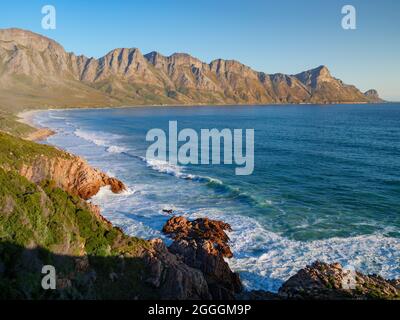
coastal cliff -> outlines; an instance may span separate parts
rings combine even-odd
[[[345,280],[349,273],[339,265],[317,262],[303,269],[283,284],[278,293],[258,291],[244,291],[238,274],[231,270],[226,260],[234,255],[229,246],[229,238],[226,232],[231,230],[231,226],[223,222],[203,218],[190,221],[183,217],[170,217],[162,231],[174,240],[168,248],[159,238],[149,241],[125,235],[122,230],[114,226],[102,216],[99,208],[86,201],[104,186],[108,186],[116,193],[123,191],[125,187],[122,182],[90,167],[84,160],[50,146],[41,145],[0,132],[0,299],[200,299],[204,300],[241,299],[400,299],[400,284],[398,280],[387,280],[375,275],[366,276],[356,271],[354,287],[347,288]],[[57,271],[57,290],[46,291],[41,288],[42,266],[51,264]]]
[[[90,167],[86,162],[79,158],[49,146],[40,145],[2,133],[0,133],[0,298],[7,299],[211,299],[207,284],[201,271],[188,266],[170,252],[160,240],[147,241],[125,235],[121,229],[115,227],[101,215],[99,208],[85,201],[98,192],[100,187],[109,186],[115,192],[121,192],[125,188],[122,182]],[[57,290],[50,292],[41,289],[41,267],[50,264],[57,269]]]
[[[58,157],[54,158],[49,158],[45,156],[41,156],[37,158],[30,164],[22,164],[19,174],[25,177],[29,180],[35,183],[39,183],[47,179],[54,181],[56,185],[70,194],[76,195],[85,200],[89,199],[93,196],[97,194],[102,187],[109,186],[114,193],[121,193],[126,189],[123,183],[117,179],[110,177],[104,173],[90,166],[83,159],[71,155],[67,158]]]
[[[2,143],[0,150],[2,156],[0,166],[5,170],[14,170],[33,183],[38,184],[46,180],[51,180],[60,188],[72,195],[76,195],[85,200],[89,199],[96,194],[102,187],[109,186],[114,193],[121,193],[126,189],[123,183],[117,179],[110,177],[106,174],[88,165],[86,161],[78,157],[71,154],[46,145],[39,145],[35,143],[0,132],[0,139]]]

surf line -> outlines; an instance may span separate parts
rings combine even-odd
[[[243,129],[226,129],[219,130],[215,128],[211,129],[201,129],[199,134],[196,130],[189,128],[182,129],[178,132],[178,121],[169,121],[168,134],[162,129],[155,128],[148,131],[146,138],[146,142],[154,142],[147,148],[146,155],[146,159],[167,162],[172,165],[186,165],[190,164],[195,165],[218,165],[222,164],[229,165],[236,164],[235,175],[251,175],[254,171],[254,129],[245,129],[245,134],[243,137]],[[245,146],[242,144],[245,139]]]

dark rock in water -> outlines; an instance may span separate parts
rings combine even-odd
[[[229,238],[224,230],[232,230],[229,225],[220,221],[216,221],[205,218],[190,221],[183,217],[172,217],[163,228],[163,232],[169,235],[175,240],[168,250],[181,257],[188,266],[201,270],[204,275],[213,299],[234,299],[236,294],[242,291],[242,287],[239,275],[233,272],[225,261],[223,257],[232,258],[232,253],[228,245]]]
[[[279,291],[279,295],[283,298],[290,299],[317,299],[324,300],[347,299],[400,299],[400,291],[399,280],[388,280],[376,275],[365,275],[356,271],[345,270],[339,263],[328,264],[320,262],[316,262],[302,269],[283,284]]]
[[[173,210],[171,209],[164,209],[161,211],[168,214],[172,214],[173,212]]]

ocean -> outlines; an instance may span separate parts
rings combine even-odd
[[[388,278],[400,278],[400,104],[382,104],[378,105],[338,105],[320,106],[314,105],[258,106],[146,107],[133,108],[43,111],[35,115],[34,122],[57,132],[45,142],[86,158],[90,164],[123,181],[129,189],[124,193],[117,196],[104,188],[91,201],[101,206],[103,215],[130,235],[148,239],[158,237],[168,241],[161,232],[162,226],[171,216],[164,209],[172,209],[175,215],[183,215],[189,218],[208,217],[230,223],[233,229],[229,234],[234,255],[229,261],[231,268],[239,273],[246,288],[276,291],[282,283],[302,267],[316,260],[341,263],[366,273],[376,273]],[[255,129],[254,171],[251,176],[235,176],[235,165],[171,165],[165,162],[145,159],[146,151],[151,143],[146,141],[146,133],[152,128],[160,128],[168,132],[169,121],[177,121],[178,129],[192,128],[199,132],[203,129]]]

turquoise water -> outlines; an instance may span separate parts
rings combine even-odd
[[[36,121],[41,125],[55,129],[58,134],[49,138],[48,142],[85,157],[90,163],[123,180],[130,188],[124,195],[114,195],[108,190],[103,190],[92,200],[102,206],[104,215],[129,234],[147,238],[163,237],[159,230],[169,217],[162,209],[173,209],[175,213],[195,217],[205,216],[223,220],[232,224],[234,231],[230,234],[235,257],[230,262],[232,268],[240,272],[247,287],[276,290],[283,281],[306,264],[318,259],[352,265],[365,272],[375,272],[387,277],[400,277],[400,104],[378,105],[290,106],[127,108],[123,109],[50,111],[37,114]],[[255,129],[255,170],[251,176],[235,176],[235,165],[177,166],[144,159],[149,144],[144,138],[151,128],[160,128],[168,132],[168,121],[177,121],[179,129],[192,128],[199,132],[203,129]]]

